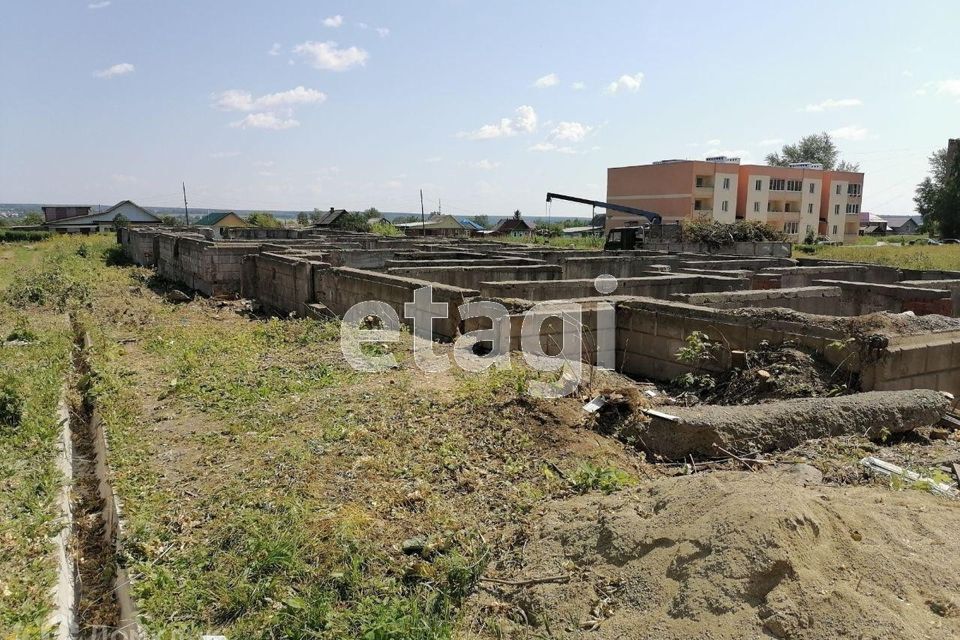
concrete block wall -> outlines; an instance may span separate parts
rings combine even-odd
[[[953,304],[950,291],[942,289],[924,288],[909,286],[829,280],[815,280],[813,284],[819,286],[838,287],[842,292],[842,298],[845,304],[845,315],[862,315],[884,311],[895,313],[911,311],[918,315],[936,314],[950,316],[953,310]]]
[[[344,267],[313,269],[314,289],[317,300],[323,303],[334,313],[341,316],[356,303],[367,301],[382,301],[394,309],[403,323],[407,322],[404,318],[404,303],[414,302],[414,291],[427,286],[433,287],[433,301],[448,304],[448,319],[434,320],[434,333],[442,338],[453,339],[459,333],[460,317],[457,307],[478,295],[479,291],[400,276]]]
[[[865,365],[860,373],[864,389],[877,390],[892,390],[926,388],[949,392],[960,397],[960,330],[914,336],[894,337],[875,361]]]
[[[714,247],[705,243],[677,242],[655,240],[644,241],[644,247],[648,249],[678,253],[697,253],[763,257],[764,256],[790,258],[792,251],[792,245],[788,242],[737,242],[720,247]]]
[[[952,303],[950,316],[960,317],[960,279],[930,280],[925,279],[923,280],[905,280],[898,283],[902,286],[917,288],[929,288],[950,291]]]
[[[847,307],[841,297],[842,293],[840,287],[822,286],[797,288],[737,291],[714,293],[681,293],[670,295],[672,299],[689,304],[720,309],[727,309],[751,307],[763,308],[780,307],[807,313],[838,316],[850,315]]]
[[[159,275],[172,281],[181,283],[208,296],[236,295],[240,293],[242,276],[241,260],[245,256],[256,252],[259,247],[255,244],[216,243],[190,236],[160,233],[157,237],[157,270]]]
[[[793,288],[811,286],[814,280],[820,280],[824,279],[886,284],[894,284],[900,281],[900,271],[895,268],[874,265],[870,266],[846,264],[848,265],[831,265],[766,268],[755,276],[755,280],[761,280],[766,277],[778,275],[781,288]]]
[[[480,282],[504,280],[553,280],[560,279],[562,272],[561,267],[556,265],[494,265],[490,266],[464,267],[436,267],[388,268],[386,273],[406,278],[418,278],[429,281],[478,291]]]
[[[258,299],[268,311],[283,314],[295,313],[303,318],[308,315],[306,306],[316,301],[313,273],[314,267],[325,268],[330,266],[326,263],[272,253],[262,253],[245,256],[242,263],[243,269],[243,286],[242,293],[244,297]]]
[[[750,285],[748,280],[718,276],[704,276],[688,274],[668,274],[670,275],[627,278],[618,278],[617,287],[612,293],[616,295],[635,296],[646,296],[665,299],[675,293],[689,293],[713,291],[733,291],[745,289]],[[595,279],[565,279],[544,281],[516,281],[482,282],[479,288],[481,295],[502,298],[517,298],[537,301],[597,297],[602,294],[595,288]]]
[[[713,340],[722,342],[727,349],[740,350],[757,349],[763,340],[776,345],[788,339],[822,354],[829,360],[846,368],[859,367],[859,359],[848,356],[845,350],[829,349],[827,344],[845,338],[839,331],[806,323],[756,318],[730,314],[725,311],[681,303],[641,298],[623,302],[617,305],[617,335],[616,344],[618,368],[628,375],[665,380],[696,370],[694,366],[679,360],[675,354],[685,345],[684,339],[694,331],[704,332]],[[729,365],[724,356],[719,361],[706,363],[700,368],[715,371],[725,370]]]
[[[127,256],[137,265],[147,267],[153,267],[156,263],[156,237],[160,231],[149,229],[120,228],[118,232],[118,240]]]

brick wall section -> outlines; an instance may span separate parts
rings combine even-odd
[[[561,278],[562,268],[556,265],[503,265],[497,266],[463,267],[437,267],[391,268],[386,270],[388,274],[408,278],[418,278],[429,281],[477,291],[481,282],[507,280],[556,280]]]
[[[718,291],[733,291],[745,289],[749,283],[747,280],[720,276],[702,276],[690,274],[670,274],[668,275],[618,279],[618,285],[612,294],[628,296],[646,296],[664,299],[675,293],[688,293]],[[596,289],[594,279],[569,279],[571,280],[482,282],[479,287],[481,295],[502,298],[517,298],[534,301],[597,297],[601,295]]]
[[[841,291],[840,287],[819,286],[799,288],[739,291],[720,293],[680,293],[670,296],[672,299],[689,304],[720,309],[728,309],[748,307],[757,307],[761,308],[780,307],[808,313],[839,316],[848,315],[841,299]]]
[[[950,316],[960,317],[960,279],[949,279],[947,280],[906,280],[899,283],[901,286],[918,288],[930,288],[950,291],[952,304]]]
[[[885,284],[873,284],[833,280],[815,280],[814,285],[837,287],[841,289],[846,308],[846,315],[864,315],[875,312],[886,311],[897,313],[911,311],[918,315],[938,314],[950,316],[954,308],[949,290]]]
[[[414,300],[414,291],[428,285],[433,288],[433,301],[448,303],[448,318],[444,320],[434,320],[434,332],[442,338],[453,339],[457,336],[460,320],[457,306],[477,296],[479,291],[394,275],[343,267],[329,268],[315,268],[313,272],[315,294],[319,302],[323,303],[334,313],[341,317],[354,304],[365,301],[382,301],[393,308],[404,323],[404,304]]]

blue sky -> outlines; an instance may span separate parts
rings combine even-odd
[[[925,176],[929,153],[960,134],[960,2],[807,2],[796,4],[737,2],[466,2],[254,2],[147,0],[3,1],[0,26],[0,202],[110,203],[127,198],[149,205],[178,205],[181,179],[186,181],[191,206],[247,209],[378,208],[388,211],[416,211],[421,187],[430,211],[441,198],[444,212],[504,214],[518,208],[531,215],[543,215],[545,191],[603,198],[607,167],[728,152],[757,163],[780,143],[823,130],[834,132],[844,156],[866,171],[864,208],[880,213],[911,212],[913,186]],[[554,203],[552,215],[586,215],[588,208]]]

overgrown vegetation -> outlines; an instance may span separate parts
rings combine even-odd
[[[948,158],[947,149],[936,150],[930,157],[930,176],[926,177],[917,187],[914,199],[918,212],[923,216],[924,226],[927,230],[948,238],[960,238],[960,152],[956,153],[954,158]]]
[[[6,229],[0,228],[0,243],[9,242],[39,242],[50,237],[52,233],[45,231],[26,230],[12,229]]]
[[[747,242],[770,241],[780,242],[785,241],[786,237],[782,231],[777,230],[762,222],[741,220],[734,223],[723,223],[712,220],[685,220],[682,225],[682,241],[687,242],[704,243],[712,247],[717,248],[737,242]]]
[[[859,246],[855,245],[833,246],[816,246],[812,254],[817,258],[833,260],[869,263],[911,269],[919,269],[960,270],[960,245],[949,245],[933,246],[919,244],[903,246],[894,245],[880,246]]]

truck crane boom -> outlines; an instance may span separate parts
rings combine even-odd
[[[555,199],[585,204],[610,210],[639,215],[645,217],[652,224],[661,224],[662,220],[661,216],[654,212],[616,204],[571,196],[549,192],[546,195],[546,201],[550,202]]]

